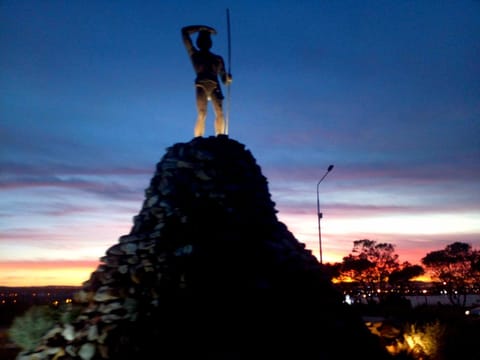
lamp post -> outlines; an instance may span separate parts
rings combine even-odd
[[[320,264],[323,264],[322,251],[321,231],[321,227],[320,223],[323,216],[324,215],[320,212],[319,191],[319,185],[332,169],[333,169],[334,165],[329,165],[326,172],[325,173],[322,178],[318,181],[317,186],[317,208],[318,226],[319,246],[319,258]]]

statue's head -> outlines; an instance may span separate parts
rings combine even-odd
[[[198,34],[198,36],[196,42],[196,43],[199,49],[204,50],[209,50],[212,46],[212,42],[210,32],[201,30]]]

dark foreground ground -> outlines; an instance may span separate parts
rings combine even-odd
[[[477,343],[480,338],[480,316],[469,316],[465,314],[465,309],[448,305],[419,305],[414,307],[407,301],[400,301],[383,306],[373,305],[352,305],[361,314],[370,330],[379,337],[383,345],[392,349],[397,348],[397,352],[393,355],[392,360],[416,360],[420,359],[427,360],[480,360],[480,348]],[[14,360],[20,351],[8,337],[7,332],[15,317],[20,315],[33,305],[39,305],[45,301],[38,302],[38,297],[34,302],[30,300],[25,302],[7,303],[0,304],[0,360]],[[436,343],[437,351],[433,354],[427,355],[416,350],[402,348],[397,345],[410,335],[422,341],[428,341]],[[60,289],[57,297],[62,301],[69,297],[68,291]],[[50,296],[54,297],[56,293],[52,292]],[[73,292],[77,289],[69,289]]]
[[[7,336],[7,328],[5,327],[0,327],[0,359],[3,360],[14,360],[17,354],[19,353],[20,349],[18,348],[13,344],[9,340]]]

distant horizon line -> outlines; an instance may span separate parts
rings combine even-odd
[[[80,289],[83,288],[83,285],[17,285],[19,286],[11,285],[0,285],[0,291],[1,289],[10,288],[22,288],[26,289],[37,288],[76,288]],[[428,280],[430,281],[422,280],[409,280],[409,282],[414,283],[440,283],[443,281],[438,281]],[[352,283],[350,282],[343,282],[346,283]]]
[[[80,285],[17,285],[19,286],[11,285],[0,285],[0,289],[9,288],[56,288],[81,288],[84,286]]]

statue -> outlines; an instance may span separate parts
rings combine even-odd
[[[219,81],[219,77],[224,85],[228,86],[232,81],[232,75],[226,72],[224,61],[222,57],[209,51],[212,45],[211,34],[217,34],[216,30],[211,27],[203,25],[190,25],[182,28],[182,38],[197,76],[195,80],[197,116],[194,132],[195,137],[203,136],[205,132],[205,125],[208,101],[212,101],[213,108],[215,113],[215,120],[214,125],[215,131],[215,135],[226,134],[226,127],[222,104],[224,98]],[[190,36],[198,31],[196,42],[198,49],[194,46]]]

